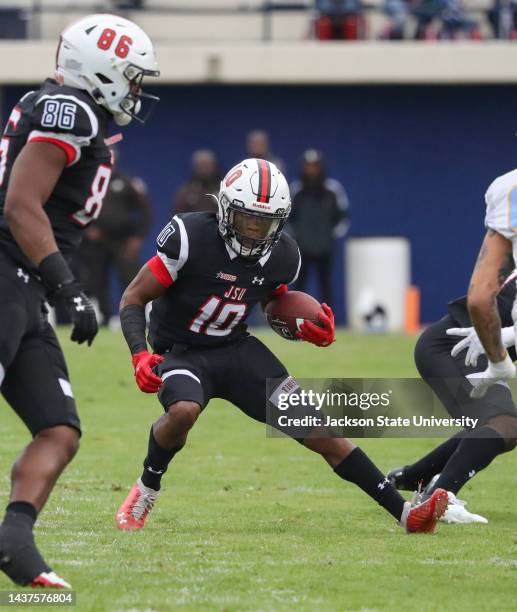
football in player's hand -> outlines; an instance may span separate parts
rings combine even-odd
[[[308,320],[320,326],[322,325],[317,315],[323,310],[320,303],[313,297],[303,292],[297,291],[290,291],[280,296],[269,301],[265,309],[265,314],[269,325],[274,331],[287,340],[299,340],[296,334],[304,320]]]

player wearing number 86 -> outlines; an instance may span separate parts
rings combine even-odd
[[[218,213],[188,213],[175,216],[157,237],[157,255],[148,261],[123,294],[120,315],[122,328],[131,352],[137,384],[143,392],[157,393],[165,412],[151,427],[143,473],[116,514],[117,527],[124,530],[141,529],[157,498],[161,479],[173,457],[184,446],[190,429],[211,398],[224,398],[255,420],[265,423],[268,410],[278,409],[278,396],[286,389],[294,392],[300,389],[276,356],[259,340],[248,333],[245,322],[250,311],[258,302],[265,306],[273,297],[288,292],[287,285],[296,280],[301,264],[299,251],[294,240],[281,232],[291,209],[289,189],[285,178],[275,165],[262,159],[246,159],[231,170],[221,183],[218,201]],[[341,478],[354,482],[385,508],[409,531],[431,531],[447,503],[446,493],[440,489],[426,505],[410,507],[362,451],[349,441],[333,437],[322,427],[309,427],[296,438],[305,447],[321,455]],[[300,326],[300,338],[326,348],[334,341],[334,321],[331,309],[325,306],[319,316],[322,326],[315,335],[305,323]],[[152,300],[153,304],[150,317],[149,339],[155,353],[148,352],[144,308]],[[311,406],[306,410],[315,423],[320,421],[318,412]],[[274,390],[267,388],[267,379],[275,379]]]
[[[11,112],[0,143],[0,382],[3,396],[27,426],[33,438],[13,467],[10,502],[0,529],[0,568],[16,583],[60,587],[68,585],[50,569],[35,546],[32,528],[58,477],[77,451],[80,425],[64,358],[57,339],[46,318],[45,299],[52,303],[61,301],[69,308],[73,324],[72,340],[90,345],[98,330],[93,307],[70,271],[68,260],[80,242],[84,227],[99,214],[111,174],[111,153],[105,141],[110,120],[125,125],[141,112],[142,82],[143,76],[158,76],[152,43],[143,31],[133,23],[112,15],[92,15],[74,23],[62,33],[57,51],[55,78],[46,80],[39,89],[26,93]]]

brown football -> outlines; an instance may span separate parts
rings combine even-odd
[[[268,323],[275,332],[287,340],[298,340],[296,333],[303,320],[310,320],[316,324],[321,325],[317,315],[321,310],[321,305],[315,298],[303,292],[297,291],[290,291],[274,299],[270,300],[265,309],[265,312]]]

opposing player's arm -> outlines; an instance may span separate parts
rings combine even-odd
[[[22,150],[16,159],[10,177],[6,198],[4,214],[14,237],[20,247],[27,257],[37,266],[44,258],[58,250],[49,219],[45,212],[44,207],[67,163],[67,157],[64,151],[59,147],[47,142],[29,142]]]
[[[506,358],[507,353],[501,339],[501,322],[497,305],[497,295],[503,284],[509,269],[513,269],[512,246],[511,241],[489,228],[484,239],[472,276],[468,292],[468,308],[471,319],[480,340],[490,361],[495,363],[502,361]]]

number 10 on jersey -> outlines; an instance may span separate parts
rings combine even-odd
[[[202,333],[212,336],[225,336],[230,334],[233,329],[242,319],[246,313],[247,305],[243,303],[227,302],[216,296],[211,296],[201,307],[197,316],[192,322],[189,328],[191,332]]]

